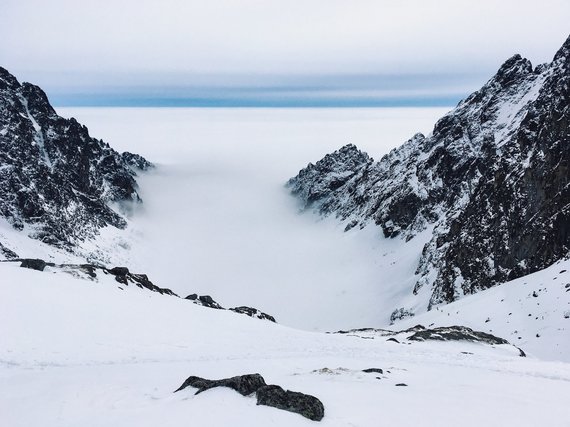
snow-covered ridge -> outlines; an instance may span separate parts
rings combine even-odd
[[[550,63],[533,68],[529,60],[516,55],[506,61],[488,82],[438,121],[429,136],[418,134],[376,162],[353,146],[347,146],[310,165],[289,181],[288,186],[304,205],[325,215],[334,215],[346,223],[346,229],[376,223],[387,238],[413,239],[423,230],[434,230],[419,256],[413,292],[401,312],[419,312],[542,269],[570,253],[570,174],[570,37]]]
[[[28,83],[21,84],[6,70],[0,67],[0,216],[6,219],[13,228],[25,232],[28,236],[64,249],[72,249],[81,242],[98,234],[100,229],[107,226],[122,228],[126,226],[126,217],[117,206],[122,203],[140,203],[135,177],[138,171],[149,169],[151,164],[140,156],[130,153],[118,153],[106,143],[91,137],[86,128],[73,119],[65,119],[57,115],[42,89]],[[12,257],[9,241],[2,241],[0,247],[0,258]]]

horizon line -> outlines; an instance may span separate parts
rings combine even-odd
[[[357,98],[298,98],[289,99],[221,98],[215,97],[211,98],[205,97],[193,98],[155,97],[141,98],[97,96],[51,96],[50,102],[57,107],[115,107],[164,108],[360,108],[433,107],[455,107],[465,96],[420,97],[406,98],[371,98],[367,99]]]

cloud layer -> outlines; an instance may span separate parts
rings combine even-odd
[[[279,80],[291,75],[333,79],[347,75],[395,76],[489,75],[508,57],[517,51],[537,63],[548,61],[567,36],[570,4],[567,0],[544,0],[539,3],[527,0],[434,1],[418,0],[389,1],[377,0],[270,0],[165,0],[81,1],[4,0],[0,17],[0,64],[24,79],[34,81],[57,93],[70,86],[77,93],[79,89],[123,86],[147,88],[153,86],[185,87],[195,85],[221,87],[216,81],[227,79],[229,85],[255,87],[261,75]]]

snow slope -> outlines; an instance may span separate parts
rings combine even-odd
[[[443,326],[459,324],[500,336],[521,347],[528,353],[545,360],[561,360],[570,363],[570,260],[562,260],[545,269],[473,295],[466,296],[460,300],[395,324],[394,327],[404,329],[419,323],[426,325]]]
[[[173,395],[174,390],[190,375],[219,378],[259,371],[270,383],[317,396],[326,406],[322,426],[418,425],[427,426],[502,426],[506,424],[521,426],[569,426],[570,414],[567,397],[570,392],[570,365],[519,357],[516,348],[506,345],[492,346],[470,343],[415,342],[411,344],[390,342],[384,338],[364,339],[352,336],[299,331],[265,321],[202,307],[185,300],[157,294],[134,287],[119,288],[119,284],[104,276],[98,281],[90,281],[51,271],[39,272],[20,268],[14,263],[0,263],[0,337],[0,425],[12,427],[25,426],[178,426],[190,423],[197,426],[258,425],[290,426],[315,424],[298,415],[267,407],[257,407],[253,398],[241,396],[231,390],[214,389],[195,396],[191,388]],[[362,368],[384,368],[384,375],[362,373]],[[394,387],[403,382],[408,387]]]

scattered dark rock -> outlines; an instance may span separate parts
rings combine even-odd
[[[519,356],[522,357],[526,357],[526,353],[521,349],[522,348],[516,347],[519,351]]]
[[[435,340],[440,341],[461,341],[480,342],[493,345],[504,344],[508,344],[507,340],[495,336],[481,331],[475,331],[470,328],[462,326],[452,326],[448,327],[443,327],[421,330],[416,332],[408,338],[408,340],[417,341]]]
[[[138,274],[132,273],[125,267],[116,267],[109,269],[100,265],[92,264],[57,264],[39,259],[13,259],[5,262],[21,262],[22,267],[30,268],[43,271],[46,266],[58,268],[66,272],[84,273],[93,278],[97,278],[97,272],[101,272],[105,274],[110,274],[114,276],[116,281],[124,285],[134,284],[140,288],[147,289],[151,291],[166,295],[179,297],[172,290],[165,288],[160,288],[152,283],[145,274]]]
[[[537,296],[538,298],[538,295],[536,291],[533,291],[532,296],[536,298]]]
[[[364,369],[363,372],[368,373],[376,373],[383,374],[383,370],[380,368],[366,368],[368,369]]]
[[[260,388],[257,392],[257,404],[273,407],[291,412],[297,413],[313,421],[320,421],[324,416],[324,406],[320,400],[313,396],[284,389],[277,385],[268,385]]]
[[[398,386],[409,386],[407,384],[403,383],[398,383],[394,385]]]
[[[244,314],[250,317],[266,320],[276,323],[276,321],[274,317],[255,308],[244,306],[239,306],[241,307],[229,308],[228,310],[235,312],[239,314]],[[185,299],[192,301],[195,304],[210,308],[217,309],[225,310],[225,308],[215,301],[211,296],[207,295],[200,296],[194,293],[187,296]]]

